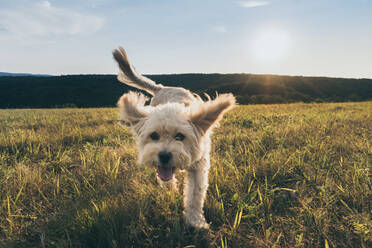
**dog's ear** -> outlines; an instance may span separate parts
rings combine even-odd
[[[146,107],[144,106],[147,99],[147,97],[141,93],[129,92],[123,95],[122,95],[117,104],[119,108],[120,112],[120,120],[123,121],[128,122],[132,127],[139,123],[142,120],[148,115],[148,111],[146,111]]]
[[[190,118],[193,124],[199,128],[203,133],[205,133],[222,119],[224,113],[231,109],[235,106],[236,102],[235,97],[231,94],[220,94],[216,99],[212,100],[202,103],[196,111],[192,111]]]

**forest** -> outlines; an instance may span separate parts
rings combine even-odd
[[[146,75],[151,79],[166,86],[181,86],[201,95],[206,93],[213,97],[218,93],[233,92],[240,104],[270,104],[300,102],[334,102],[365,101],[372,100],[372,79],[354,79],[338,78],[291,76],[246,74],[165,74],[163,75]],[[115,106],[117,100],[123,93],[134,89],[118,82],[115,75],[64,75],[60,76],[0,76],[0,108],[30,108],[97,107],[110,107]]]

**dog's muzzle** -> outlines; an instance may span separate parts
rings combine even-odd
[[[162,165],[167,165],[170,161],[172,158],[172,153],[168,152],[160,152],[158,155],[159,160]]]
[[[171,166],[171,161],[173,156],[172,153],[164,151],[158,154],[159,164],[157,171],[158,173],[159,178],[164,181],[168,181],[172,179],[173,177],[174,170],[175,168]]]

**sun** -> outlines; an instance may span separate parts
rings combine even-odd
[[[290,43],[290,38],[289,34],[285,31],[281,30],[265,30],[256,34],[254,37],[251,48],[254,56],[259,62],[267,63],[270,62],[276,62],[287,56],[289,51]]]

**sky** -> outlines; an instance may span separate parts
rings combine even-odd
[[[145,74],[184,73],[242,73],[367,78],[372,78],[372,0],[259,0],[253,1],[201,0],[35,0],[0,0],[0,72],[37,73],[57,75],[76,74],[115,74],[119,71],[112,57],[112,50],[120,46],[125,47],[132,63],[139,72]]]

